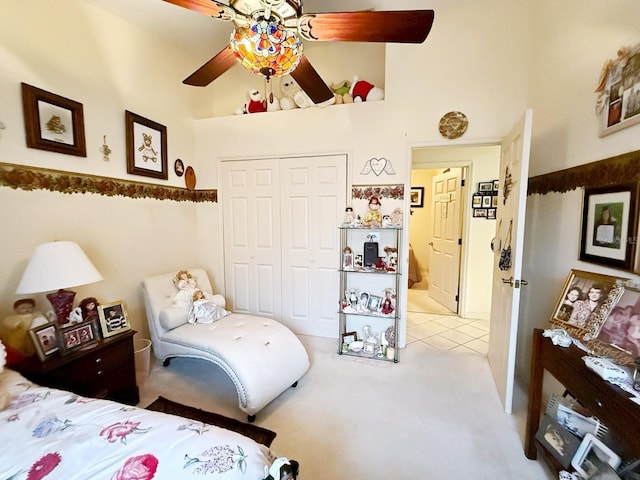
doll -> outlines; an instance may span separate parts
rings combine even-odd
[[[364,221],[364,225],[374,227],[381,227],[382,217],[380,210],[381,206],[381,201],[375,196],[371,196],[368,203],[369,211],[365,215],[363,221]]]
[[[5,344],[25,355],[30,355],[35,353],[34,345],[29,335],[29,331],[33,324],[34,320],[42,316],[39,312],[35,311],[35,301],[30,298],[16,300],[13,306],[14,314],[6,317],[0,324],[0,337]]]
[[[393,295],[393,291],[389,290],[385,290],[385,297],[382,303],[381,308],[381,313],[385,315],[389,315],[393,312],[395,308]]]
[[[194,293],[197,287],[196,281],[191,274],[186,270],[180,270],[175,276],[173,282],[176,287],[179,291],[174,295],[172,305],[175,306],[187,306],[191,304]]]
[[[193,294],[193,302],[188,316],[188,320],[190,324],[203,323],[210,323],[220,319],[229,314],[229,312],[212,301],[206,293],[200,289],[196,289]]]
[[[346,207],[345,210],[345,217],[343,221],[343,225],[350,225],[354,223],[355,219],[352,207]]]
[[[87,297],[80,302],[80,305],[82,316],[83,321],[98,319],[98,312],[97,308],[99,304],[96,299],[97,298],[91,297]]]

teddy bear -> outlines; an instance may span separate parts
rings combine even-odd
[[[353,103],[353,98],[350,92],[351,82],[347,80],[345,80],[337,84],[331,84],[331,89],[334,93],[335,99],[335,104],[346,104]]]
[[[355,103],[370,101],[384,100],[384,89],[375,86],[366,80],[360,80],[356,75],[349,90],[354,102]]]
[[[280,100],[280,105],[283,110],[287,110],[297,108],[308,108],[314,106],[314,104],[307,94],[305,93],[290,75],[282,76],[282,80],[280,88],[284,97]]]

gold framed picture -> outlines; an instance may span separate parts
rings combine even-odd
[[[126,307],[124,301],[119,301],[111,303],[103,304],[98,306],[98,310],[103,338],[107,338],[122,333],[131,329],[131,325],[127,318]]]

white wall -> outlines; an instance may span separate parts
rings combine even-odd
[[[7,127],[0,131],[0,162],[20,164],[153,183],[152,179],[126,174],[124,110],[129,110],[165,125],[168,131],[169,180],[154,182],[169,185],[184,186],[184,180],[173,174],[173,160],[181,157],[187,165],[195,163],[191,107],[197,102],[194,90],[181,85],[180,72],[191,68],[193,60],[138,28],[77,0],[58,2],[39,0],[20,2],[0,0],[0,121]],[[14,190],[0,186],[0,318],[11,312],[17,285],[28,260],[36,246],[47,241],[67,239],[77,241],[85,250],[104,277],[103,282],[77,289],[77,300],[93,295],[103,302],[122,300],[126,302],[134,328],[146,336],[147,329],[139,288],[142,276],[199,264],[211,269],[211,263],[200,252],[218,251],[217,244],[197,243],[198,217],[218,217],[218,205],[212,204],[193,205],[187,202],[100,196],[95,194],[63,194],[55,192]],[[87,158],[26,148],[20,87],[21,81],[84,104]],[[100,150],[104,134],[113,153],[109,162],[103,161]],[[47,310],[50,306],[44,295],[36,295],[38,309]],[[207,177],[198,176],[198,187],[207,188]]]
[[[536,35],[529,98],[534,111],[532,147],[530,165],[531,176],[583,164],[640,149],[640,124],[602,138],[598,136],[598,119],[595,114],[596,96],[594,92],[603,65],[607,59],[615,59],[619,48],[640,43],[640,16],[637,2],[628,0],[565,2],[560,5],[550,0],[540,0],[537,4],[534,20]],[[563,193],[529,196],[527,206],[523,276],[530,284],[522,289],[518,357],[518,374],[528,378],[531,329],[545,328],[571,268],[632,278],[637,281],[638,277],[622,271],[578,261],[581,223],[582,189]]]

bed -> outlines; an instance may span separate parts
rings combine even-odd
[[[270,449],[239,433],[176,416],[126,405],[111,401],[81,397],[66,391],[42,387],[29,381],[17,372],[7,368],[0,375],[2,389],[9,392],[8,405],[0,411],[0,479],[21,480],[59,479],[70,480],[152,480],[178,480],[186,478],[201,478],[227,480],[262,480],[269,475],[266,469],[283,462],[283,457],[277,458]]]

